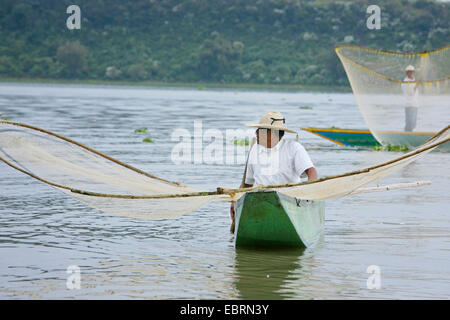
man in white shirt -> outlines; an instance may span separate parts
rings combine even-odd
[[[418,90],[417,83],[414,76],[415,70],[414,66],[410,65],[405,68],[406,76],[401,85],[402,91],[405,97],[406,102],[405,113],[405,131],[413,131],[416,126],[417,119],[418,103],[418,96],[419,94]]]
[[[254,185],[276,185],[300,182],[303,175],[307,176],[309,181],[317,179],[317,172],[308,154],[305,149],[298,141],[283,139],[284,132],[296,133],[295,131],[285,128],[285,119],[280,112],[270,111],[264,114],[259,123],[248,124],[247,126],[256,127],[257,144],[253,145],[250,150],[244,175],[243,183],[240,187],[251,187]],[[231,205],[230,212],[231,217],[234,223],[234,201]]]

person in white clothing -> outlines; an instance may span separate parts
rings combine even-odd
[[[277,130],[260,128],[256,131],[258,142],[250,151],[248,161],[245,182],[245,186],[248,187],[255,185],[275,185],[301,182],[301,175],[306,175],[311,179],[316,178],[316,172],[313,164],[308,154],[305,149],[299,142],[292,140],[282,139],[284,132]],[[273,136],[276,139],[272,143]]]
[[[418,103],[418,99],[419,93],[418,88],[418,84],[415,79],[415,70],[414,66],[410,65],[405,68],[406,76],[401,85],[402,91],[405,97],[406,102],[405,113],[405,131],[413,131],[416,126],[417,121]]]
[[[264,114],[259,123],[248,124],[247,126],[258,128],[256,129],[257,144],[253,145],[250,150],[244,175],[243,183],[240,187],[251,187],[255,185],[262,185],[266,186],[301,182],[301,176],[307,176],[309,180],[314,180],[318,177],[317,172],[308,154],[303,146],[298,141],[282,139],[285,132],[296,133],[295,131],[285,128],[285,119],[281,113],[274,111],[269,111]],[[230,210],[231,217],[234,223],[234,209],[235,203],[232,202]]]

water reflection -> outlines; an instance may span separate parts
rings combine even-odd
[[[239,294],[239,298],[244,299],[286,299],[293,298],[293,293],[286,289],[289,283],[299,279],[299,275],[304,273],[299,271],[302,267],[301,258],[304,253],[304,249],[267,249],[245,248],[236,248],[235,263],[235,280],[234,284]]]

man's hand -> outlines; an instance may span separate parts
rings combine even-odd
[[[230,216],[232,220],[234,220],[235,212],[235,201],[233,201],[231,202],[230,211]]]

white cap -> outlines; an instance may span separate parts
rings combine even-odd
[[[410,65],[408,65],[405,69],[405,71],[415,71],[415,70],[414,66]]]

